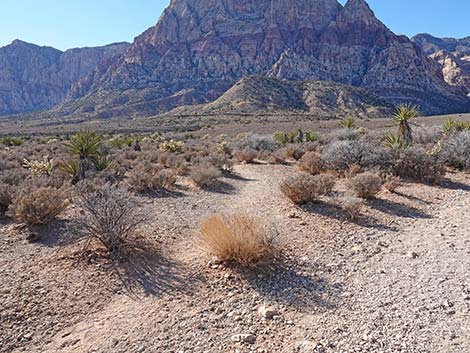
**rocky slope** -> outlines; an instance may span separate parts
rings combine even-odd
[[[73,84],[81,78],[90,74],[97,66],[102,61],[119,55],[130,45],[126,43],[118,43],[103,47],[73,49],[62,52],[56,49],[48,47],[41,47],[18,40],[14,40],[10,45],[0,48],[0,115],[5,115],[47,109],[61,102],[68,93]]]
[[[275,114],[304,113],[317,114],[323,116],[330,115],[343,115],[350,112],[363,116],[372,117],[382,116],[391,113],[392,107],[378,97],[363,89],[326,81],[290,81],[260,76],[250,76],[242,79],[215,101],[205,105],[187,106],[176,108],[171,113],[176,115],[221,114],[257,114],[264,113]]]
[[[367,88],[391,103],[415,101],[426,114],[468,110],[469,101],[464,91],[457,87],[450,87],[444,80],[441,67],[423,53],[420,47],[405,37],[396,35],[380,22],[364,0],[349,0],[344,7],[335,0],[297,0],[293,1],[261,0],[255,2],[243,0],[173,0],[156,25],[137,38],[130,49],[109,69],[95,72],[85,83],[75,88],[70,98],[75,99],[85,95],[80,104],[71,105],[72,110],[85,105],[93,106],[96,113],[106,111],[109,115],[138,113],[143,114],[159,113],[183,104],[209,102],[217,98],[241,78],[255,74],[289,80],[327,80]]]
[[[446,38],[437,38],[427,34],[420,34],[412,38],[413,41],[419,44],[427,55],[441,65],[444,78],[447,83],[453,86],[462,87],[468,92],[470,92],[470,36],[462,39]]]

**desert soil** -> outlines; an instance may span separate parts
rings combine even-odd
[[[0,223],[0,352],[7,352],[304,352],[470,352],[470,176],[453,172],[441,187],[407,183],[394,194],[383,191],[376,200],[368,202],[361,219],[356,223],[349,222],[341,212],[326,203],[297,208],[282,196],[277,187],[281,179],[296,169],[290,166],[244,165],[235,167],[236,174],[213,191],[194,191],[183,188],[177,193],[163,197],[142,197],[142,211],[149,215],[149,221],[142,231],[142,236],[153,244],[129,254],[129,260],[118,266],[91,252],[80,255],[83,242],[77,243],[68,216],[41,232],[42,240],[35,244],[27,243],[22,229],[9,222]],[[247,211],[264,219],[278,234],[278,245],[283,251],[283,262],[274,268],[243,271],[218,265],[201,249],[197,241],[197,224],[213,212]],[[262,305],[271,308],[275,317],[268,319],[257,311]]]

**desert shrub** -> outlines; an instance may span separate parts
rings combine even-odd
[[[393,153],[390,151],[380,146],[375,145],[363,140],[357,141],[341,141],[333,142],[325,147],[322,153],[322,158],[325,168],[338,171],[346,171],[353,165],[357,165],[362,168],[366,169],[375,168],[380,168],[386,170],[390,169],[393,165]]]
[[[0,182],[13,186],[17,186],[27,178],[29,177],[29,173],[25,170],[23,168],[21,169],[10,169],[4,170],[0,172]]]
[[[293,159],[297,161],[301,159],[306,152],[306,150],[303,145],[295,144],[288,144],[282,149],[282,153],[285,158],[289,159]]]
[[[442,132],[447,135],[448,134],[465,131],[469,131],[470,129],[470,122],[459,121],[452,118],[449,118],[444,121],[442,129]]]
[[[4,138],[0,138],[0,143],[10,147],[16,146],[20,146],[24,143],[24,139],[20,137],[2,137]]]
[[[351,130],[355,128],[356,126],[356,125],[354,117],[350,116],[348,116],[342,119],[340,124],[343,129],[346,129]]]
[[[430,155],[424,148],[418,146],[414,146],[398,151],[394,166],[394,174],[403,178],[407,178],[418,181],[435,184],[439,183],[445,175],[445,167],[437,160],[437,156]]]
[[[208,164],[200,164],[194,166],[191,170],[189,176],[190,180],[194,183],[194,185],[200,188],[213,186],[213,185],[217,184],[219,179],[222,175],[220,170],[216,167],[212,165]]]
[[[346,194],[336,200],[336,205],[346,213],[351,220],[357,220],[361,213],[364,206],[364,201],[363,199]]]
[[[350,128],[343,128],[345,129],[340,129],[336,130],[331,133],[330,132],[330,137],[331,141],[352,141],[357,140],[361,138],[363,134],[361,134],[359,130]]]
[[[154,165],[145,162],[137,164],[129,173],[127,181],[131,190],[139,193],[150,192],[165,189],[167,190],[173,188],[177,179],[176,174],[172,169],[166,169],[160,165]]]
[[[235,152],[234,158],[239,162],[242,163],[253,163],[259,156],[260,152],[257,151],[252,149],[245,149]]]
[[[203,164],[205,163],[210,164],[217,168],[221,171],[231,173],[233,170],[233,161],[225,155],[217,154],[211,154],[198,160],[197,163],[201,163]]]
[[[271,153],[267,156],[266,161],[270,164],[284,164],[286,163],[285,158],[282,153],[282,152],[278,150]]]
[[[459,133],[449,136],[444,143],[439,157],[439,161],[453,167],[460,169],[470,169],[470,131],[464,131]]]
[[[415,131],[414,136],[414,143],[416,144],[429,145],[438,143],[442,137],[442,131],[437,127],[431,127],[429,128],[425,128]]]
[[[49,159],[49,156],[44,156],[42,160],[30,160],[24,159],[23,162],[23,167],[30,170],[32,175],[38,177],[36,176],[51,175],[52,173],[54,168],[53,159]]]
[[[69,206],[69,191],[65,188],[59,188],[52,186],[45,186],[32,183],[28,185],[23,185],[21,190],[10,207],[11,213],[17,222],[27,223],[29,225],[43,225],[48,224],[51,222]]]
[[[271,152],[276,150],[282,147],[280,143],[276,141],[274,137],[269,135],[249,134],[245,134],[238,139],[235,143],[235,150],[252,150],[260,152]]]
[[[110,185],[106,185],[99,187],[91,187],[87,185],[83,185],[77,193],[76,205],[82,210],[79,217],[76,222],[79,229],[87,236],[99,240],[111,254],[121,254],[123,249],[128,245],[128,240],[131,235],[135,234],[139,227],[145,222],[145,218],[138,208],[137,202],[129,192]]]
[[[14,193],[12,186],[6,184],[0,183],[0,218],[3,217],[8,210],[13,201],[13,191]]]
[[[364,172],[366,173],[361,173],[352,178],[347,181],[346,187],[348,191],[352,192],[355,196],[366,199],[373,198],[378,194],[381,189],[383,183],[382,178],[378,175],[374,173],[368,172]]]
[[[301,205],[309,202],[313,202],[317,201],[318,197],[330,193],[334,187],[337,179],[333,176],[328,174],[322,174],[314,176],[303,174],[297,174],[299,175],[290,176],[281,182],[280,189],[283,194],[296,204]]]
[[[178,141],[170,140],[171,141],[167,141],[160,143],[159,147],[161,151],[167,152],[176,153],[182,152],[185,145],[186,144],[182,141]]]
[[[323,166],[320,153],[314,152],[306,152],[302,157],[299,162],[299,165],[300,169],[308,173],[314,175],[319,174],[323,171]]]
[[[385,177],[384,188],[390,192],[394,193],[402,184],[401,178],[398,176],[390,175],[388,175]]]
[[[299,143],[314,142],[319,140],[320,136],[313,131],[302,131],[300,128],[299,130],[290,132],[278,132],[273,135],[274,139],[282,145]]]
[[[203,245],[211,255],[217,256],[220,260],[228,262],[234,262],[244,266],[253,265],[271,258],[275,253],[274,242],[275,238],[274,234],[270,234],[267,229],[257,218],[244,214],[224,215],[216,214],[203,221],[200,226],[200,233]]]

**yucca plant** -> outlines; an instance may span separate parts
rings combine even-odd
[[[458,121],[452,118],[449,118],[444,121],[443,125],[442,132],[447,135],[453,132],[459,132],[463,131],[470,130],[470,122]]]
[[[404,148],[409,145],[407,145],[407,144],[400,135],[397,135],[391,132],[389,132],[384,138],[384,146],[393,150],[403,149]]]
[[[394,114],[394,120],[398,125],[398,135],[407,145],[411,145],[413,143],[413,139],[411,125],[410,121],[418,116],[419,114],[417,107],[410,104],[404,104],[399,106],[396,110]]]
[[[304,137],[304,142],[315,142],[319,140],[319,138],[318,134],[312,131],[306,131]]]
[[[351,116],[347,116],[346,118],[342,119],[341,124],[341,126],[345,129],[351,129],[355,128],[355,119]]]
[[[79,161],[78,166],[78,171],[77,175],[79,180],[84,179],[87,171],[92,163],[92,159],[98,157],[102,139],[101,135],[94,132],[88,130],[84,130],[79,132],[75,135],[70,138],[69,142],[65,145],[69,153],[74,156],[78,157]]]
[[[99,156],[91,158],[91,161],[95,170],[99,172],[105,171],[110,165],[111,163],[108,156]]]

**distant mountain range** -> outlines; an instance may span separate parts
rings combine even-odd
[[[0,115],[14,114],[53,108],[49,113],[62,116],[77,115],[106,118],[117,116],[148,116],[166,112],[189,112],[197,110],[186,106],[195,105],[203,111],[218,112],[296,111],[321,112],[334,108],[339,112],[348,110],[373,115],[400,103],[416,103],[425,114],[470,112],[470,84],[468,78],[470,39],[440,39],[424,34],[411,38],[396,35],[380,22],[364,0],[349,0],[344,7],[336,0],[256,0],[173,0],[156,25],[137,37],[132,44],[121,43],[99,48],[74,49],[64,52],[16,41],[0,50]],[[327,105],[324,97],[330,97]]]

